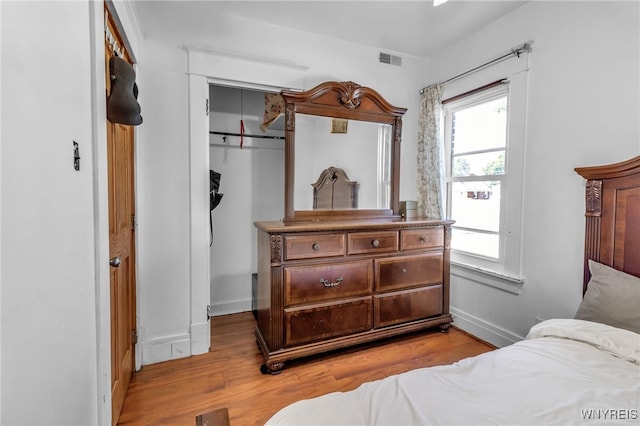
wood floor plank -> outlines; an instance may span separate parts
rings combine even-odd
[[[288,362],[283,371],[275,376],[261,374],[259,369],[264,360],[254,339],[255,321],[250,312],[211,318],[211,352],[197,356],[145,366],[132,377],[118,425],[183,425],[194,426],[196,415],[227,407],[231,426],[261,425],[278,410],[296,401],[321,395],[330,392],[352,390],[364,382],[379,379],[413,369],[451,363],[463,358],[490,351],[494,348],[453,327],[446,333],[427,331],[389,339],[385,341]]]

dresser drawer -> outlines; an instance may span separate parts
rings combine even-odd
[[[374,328],[382,327],[440,315],[443,313],[443,290],[441,285],[429,286],[431,287],[413,289],[381,295],[375,296],[374,303]]]
[[[365,254],[388,253],[398,251],[398,231],[382,231],[378,232],[366,232],[348,233],[348,252],[350,255],[355,254]]]
[[[444,232],[442,228],[438,227],[436,228],[427,228],[417,229],[401,230],[401,242],[400,244],[401,250],[411,250],[438,247],[442,247],[444,244]]]
[[[285,247],[285,260],[305,259],[312,258],[338,256],[343,256],[345,253],[345,234],[341,233],[334,234],[318,234],[296,235],[284,235]]]
[[[372,329],[372,303],[371,296],[326,304],[284,309],[285,346],[290,346],[343,336]]]
[[[347,297],[361,296],[371,294],[371,286],[373,274],[372,263],[369,259],[355,262],[344,262],[314,266],[307,266],[285,267],[284,272],[284,300],[285,306],[303,303],[323,301]]]
[[[400,256],[378,259],[374,259],[375,283],[375,292],[391,291],[400,289],[426,285],[439,284],[443,283],[443,254],[440,252],[407,256]]]

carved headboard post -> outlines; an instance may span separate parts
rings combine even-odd
[[[588,266],[588,259],[598,260],[600,256],[601,214],[602,216],[602,180],[587,180],[585,190],[585,215],[586,219],[585,232],[584,274],[583,287],[583,293],[586,292],[587,284],[590,278],[590,272]]]

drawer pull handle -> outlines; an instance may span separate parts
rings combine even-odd
[[[313,243],[312,248],[314,251],[318,251],[320,249],[320,245],[317,243]]]
[[[429,239],[428,236],[424,236],[424,235],[420,237],[420,241],[424,243],[426,243],[428,240]]]
[[[337,287],[341,282],[342,284],[343,279],[344,278],[340,277],[336,279],[335,282],[331,282],[325,279],[321,278],[320,281],[320,282],[324,287],[328,288]]]
[[[407,269],[406,268],[402,268],[401,272],[404,273],[408,272],[407,271]]]
[[[375,239],[371,242],[371,243],[373,247],[379,247],[380,243],[379,240]]]

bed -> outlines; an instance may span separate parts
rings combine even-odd
[[[546,424],[639,424],[640,417],[640,155],[630,160],[605,166],[577,168],[576,172],[586,179],[585,202],[586,209],[584,286],[583,298],[574,318],[547,320],[533,326],[524,340],[500,349],[448,365],[419,369],[364,384],[352,391],[331,393],[312,399],[299,401],[280,410],[265,424],[273,425],[401,425]]]

